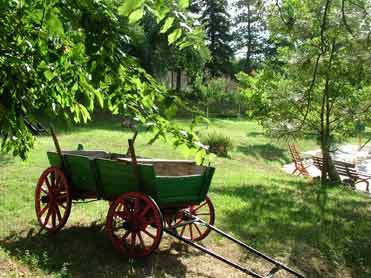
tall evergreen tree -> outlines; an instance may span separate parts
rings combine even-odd
[[[260,62],[267,56],[269,56],[270,49],[269,44],[265,30],[262,12],[262,3],[258,0],[237,0],[234,4],[234,8],[236,12],[236,16],[234,22],[235,29],[233,33],[235,51],[239,54],[243,52],[241,63],[242,69],[247,72],[250,72],[257,68]]]
[[[208,41],[208,45],[211,56],[211,61],[206,65],[212,76],[216,76],[224,74],[231,74],[231,60],[233,56],[233,51],[230,44],[232,39],[230,31],[230,24],[231,26],[230,16],[227,11],[227,0],[205,0],[200,2],[200,4],[203,8],[203,12],[201,17],[201,21],[205,28]]]

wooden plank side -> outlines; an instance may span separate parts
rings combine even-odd
[[[50,166],[61,168],[62,164],[61,160],[59,156],[56,152],[47,152],[47,156],[50,164]]]
[[[64,160],[66,164],[66,170],[70,180],[72,183],[72,187],[75,191],[82,192],[97,192],[97,189],[94,170],[91,166],[92,161],[91,160],[95,158],[91,158],[77,155],[65,154],[64,156]]]
[[[133,166],[130,164],[126,165],[115,161],[103,159],[96,159],[96,164],[102,186],[102,195],[106,198],[114,198],[126,192],[139,191],[137,178],[135,176],[133,170]],[[144,192],[145,193],[154,198],[156,198],[156,189],[154,185],[154,181],[155,175],[154,176],[153,166],[139,165],[139,170],[142,177]]]
[[[187,203],[198,202],[202,201],[202,197],[200,194],[203,185],[204,179],[204,175],[196,175],[192,176],[188,176],[166,177],[162,176],[160,177],[156,177],[157,197],[159,205],[171,204],[182,203]]]
[[[209,190],[209,186],[210,187],[213,175],[214,175],[215,169],[214,167],[207,167],[204,172],[204,176],[203,183],[201,187],[200,194],[200,198],[204,199],[206,196]]]

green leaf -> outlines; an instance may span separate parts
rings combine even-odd
[[[89,120],[91,119],[90,113],[89,112],[86,107],[81,104],[79,104],[80,112],[83,119],[84,124],[85,123]]]
[[[179,0],[179,5],[181,9],[186,9],[189,5],[189,0]]]
[[[204,160],[206,154],[204,150],[200,150],[196,153],[195,160],[197,165],[201,165]]]
[[[171,44],[175,42],[175,41],[181,37],[182,33],[182,29],[178,28],[173,31],[173,32],[168,35],[168,43]]]
[[[184,41],[179,44],[179,49],[181,50],[185,48],[193,45],[194,44],[190,41]]]
[[[131,13],[129,17],[129,23],[132,24],[137,22],[142,18],[144,14],[144,10],[141,8],[139,9],[138,9]]]
[[[62,23],[59,19],[57,15],[53,13],[51,13],[48,18],[47,17],[46,23],[48,30],[48,32],[54,35],[63,35],[64,33],[64,28]]]
[[[95,90],[95,95],[99,104],[102,109],[104,105],[103,99],[103,95],[97,90]]]
[[[75,83],[74,84],[71,89],[71,93],[75,93],[78,89],[79,87],[77,82]]]
[[[175,116],[176,114],[177,109],[176,105],[172,104],[174,105],[167,106],[169,107],[164,111],[165,115],[167,118],[171,118]]]
[[[143,4],[144,0],[125,0],[123,4],[118,9],[119,14],[123,15],[124,16],[129,16],[133,11],[137,9]]]
[[[51,81],[54,77],[54,75],[51,71],[47,70],[44,72],[44,75],[48,81]]]
[[[160,31],[160,33],[164,33],[168,31],[168,30],[172,25],[174,21],[174,17],[168,17],[162,27]]]

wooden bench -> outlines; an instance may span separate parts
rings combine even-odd
[[[295,168],[292,174],[298,173],[299,175],[308,176],[309,176],[307,169],[310,165],[305,166],[295,145],[293,144],[288,144],[289,151],[291,155],[292,159],[294,163]]]
[[[369,190],[369,181],[367,180],[371,179],[371,176],[367,175],[356,170],[355,165],[355,164],[342,161],[332,160],[333,163],[337,173],[341,176],[345,176],[347,179],[343,181],[345,182],[349,182],[352,187],[355,187],[355,184],[363,182],[366,183],[366,187],[367,193]],[[322,170],[323,164],[323,158],[321,157],[313,157],[313,162],[316,167],[320,170]]]

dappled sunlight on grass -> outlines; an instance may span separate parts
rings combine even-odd
[[[282,165],[289,160],[285,142],[277,142],[266,136],[261,128],[254,122],[239,120],[234,121],[213,119],[209,126],[204,125],[196,129],[201,134],[215,129],[230,137],[235,146],[230,158],[215,158],[212,163],[216,170],[209,193],[216,210],[216,225],[251,245],[287,263],[294,268],[302,271],[308,277],[371,277],[371,242],[370,238],[371,224],[371,200],[368,195],[356,192],[344,187],[323,188],[311,179],[290,176],[281,170]],[[0,271],[13,276],[18,271],[28,277],[54,276],[59,277],[122,277],[123,272],[129,277],[220,277],[227,273],[233,273],[233,277],[243,277],[229,268],[192,249],[165,236],[158,251],[147,259],[135,261],[122,258],[115,253],[103,229],[108,207],[107,202],[103,201],[86,204],[74,204],[66,227],[54,237],[39,231],[34,208],[34,192],[36,182],[40,174],[48,165],[46,151],[55,149],[50,136],[38,137],[27,161],[22,161],[0,153]],[[57,128],[57,133],[62,149],[75,149],[80,142],[86,149],[125,153],[127,149],[127,141],[133,134],[130,130],[121,128],[120,123],[100,120],[81,127]],[[161,141],[148,146],[152,133],[140,131],[135,146],[138,155],[160,158],[186,159],[181,151]],[[203,242],[258,270],[265,265],[255,257],[247,255],[238,248],[216,235],[212,235]],[[312,138],[298,141],[299,149],[304,150],[317,148]],[[179,120],[178,125],[187,126],[187,120]]]
[[[321,190],[320,185],[301,182],[288,185],[284,180],[273,179],[264,184],[246,184],[222,186],[214,188],[213,192],[218,205],[217,209],[223,211],[223,215],[218,215],[218,224],[225,229],[233,232],[236,236],[271,255],[287,257],[293,256],[297,259],[307,261],[301,265],[303,271],[314,275],[318,270],[316,265],[311,266],[307,259],[312,256],[321,257],[321,264],[325,269],[334,270],[343,265],[352,266],[355,273],[369,273],[368,266],[364,263],[371,260],[371,252],[370,248],[371,240],[367,231],[370,227],[371,216],[369,213],[371,206],[369,199],[361,196],[351,191],[337,188],[332,188]],[[350,200],[346,198],[342,199],[335,198],[341,194],[346,194],[354,197]],[[317,276],[326,275],[318,271]],[[323,195],[327,195],[325,199]]]

